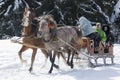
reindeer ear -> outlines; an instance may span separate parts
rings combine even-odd
[[[27,11],[27,8],[25,7],[23,15],[25,15]]]
[[[27,11],[27,7],[25,7],[24,11],[26,12]]]
[[[48,26],[50,29],[54,29],[55,27],[56,26],[52,23],[48,23]]]

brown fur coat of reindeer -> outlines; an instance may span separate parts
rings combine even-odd
[[[46,49],[45,51],[45,46],[43,42],[42,43],[42,39],[39,39],[35,38],[35,33],[36,35],[35,31],[33,31],[35,27],[38,28],[36,27],[38,26],[33,26],[32,20],[34,19],[35,15],[33,14],[35,14],[33,9],[31,7],[30,9],[26,8],[25,9],[23,16],[23,36],[22,34],[23,38],[22,40],[23,44],[25,43],[26,44],[30,44],[28,45],[23,45],[18,53],[19,55],[19,57],[22,63],[27,61],[23,60],[22,55],[23,52],[29,49],[32,49],[33,50],[31,60],[31,65],[29,71],[32,71],[33,65],[37,51],[37,48],[33,47],[33,46],[37,46],[37,47],[41,48],[41,50],[47,59],[48,57],[48,55]],[[28,46],[30,45],[34,45],[32,46]]]

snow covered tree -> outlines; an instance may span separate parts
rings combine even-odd
[[[116,9],[115,8],[117,3],[120,2],[120,0],[0,0],[0,34],[1,38],[5,35],[15,36],[19,36],[21,35],[21,31],[22,27],[21,25],[22,21],[23,13],[25,7],[30,7],[34,8],[36,12],[36,16],[40,16],[44,14],[52,14],[57,22],[58,24],[67,25],[77,25],[77,23],[76,23],[79,17],[84,16],[90,20],[92,22],[101,22],[103,24],[110,24],[110,25],[115,23],[116,25],[120,25],[119,22],[119,15],[118,17],[119,12],[116,13]],[[119,8],[120,10],[120,7]]]

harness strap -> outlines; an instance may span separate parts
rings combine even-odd
[[[58,36],[58,39],[67,45],[75,50],[79,53],[81,52],[79,51],[74,47],[60,38]],[[81,53],[83,55],[89,58],[90,58],[94,59],[95,58],[87,54]]]
[[[39,48],[44,50],[48,50],[45,48],[41,48],[40,47],[26,43],[24,43],[17,39],[18,40],[11,40],[11,42],[21,44],[25,46],[28,46],[34,48]]]
[[[41,48],[37,46],[26,43],[21,42],[20,39],[23,37],[21,37],[17,39],[11,39],[11,42],[20,44],[26,46],[28,46],[34,48],[39,48],[39,49],[48,51],[48,49],[46,48]],[[64,52],[62,50],[58,50],[58,52]],[[64,57],[62,53],[61,56],[63,56]]]

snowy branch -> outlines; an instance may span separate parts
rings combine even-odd
[[[93,4],[95,4],[97,8],[99,13],[100,13],[105,17],[109,24],[110,22],[111,24],[110,20],[109,16],[107,16],[102,10],[100,6],[93,1]]]
[[[5,16],[7,16],[9,12],[11,7],[13,6],[11,4],[7,9],[7,10],[4,15]]]

